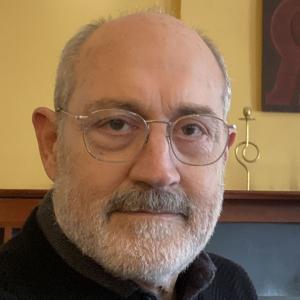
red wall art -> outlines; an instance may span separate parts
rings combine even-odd
[[[263,111],[294,112],[300,112],[300,0],[263,0],[263,43],[262,88],[262,107]]]

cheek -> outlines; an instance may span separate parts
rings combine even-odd
[[[63,151],[65,159],[61,162],[62,168],[61,172],[65,172],[68,171],[74,185],[75,183],[83,192],[90,193],[95,193],[102,197],[108,196],[121,185],[125,183],[128,177],[128,173],[131,166],[131,163],[108,163],[99,161],[92,157],[87,151],[84,144],[81,132],[73,133],[73,137],[70,133],[64,141]]]
[[[219,188],[223,183],[223,165],[219,162],[212,165],[206,166],[197,167],[191,166],[193,167],[188,167],[181,171],[181,185],[184,190],[189,196],[198,198],[199,194],[204,195],[213,195]]]
[[[117,189],[122,185],[126,183],[128,176],[129,168],[128,164],[114,164],[102,162],[96,160],[91,157],[85,160],[85,164],[80,163],[76,168],[78,171],[75,175],[78,183],[84,190],[96,192],[99,196],[104,197],[109,196]]]

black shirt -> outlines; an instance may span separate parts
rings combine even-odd
[[[154,295],[142,289],[132,281],[119,279],[108,273],[90,258],[82,254],[63,234],[55,220],[52,207],[49,203],[51,195],[47,195],[45,201],[46,205],[42,205],[38,212],[39,223],[37,219],[37,209],[33,212],[27,221],[21,233],[0,248],[0,300],[35,300],[39,299],[52,300],[56,299],[71,300],[127,299],[132,300],[143,299],[147,300],[156,299]],[[257,296],[250,280],[244,270],[236,264],[222,257],[212,254],[208,254],[203,251],[186,270],[179,275],[175,287],[177,300],[256,300]]]

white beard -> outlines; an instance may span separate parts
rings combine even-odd
[[[55,182],[53,198],[55,215],[62,230],[71,241],[86,255],[90,257],[108,271],[119,278],[140,281],[157,286],[163,286],[172,276],[176,276],[190,264],[203,249],[211,236],[221,211],[223,195],[223,184],[219,185],[213,195],[200,195],[195,199],[189,199],[191,210],[190,216],[178,225],[171,222],[153,220],[149,218],[142,219],[120,226],[112,226],[108,217],[105,213],[111,197],[101,198],[97,197],[97,191],[82,187],[72,180],[71,172],[68,167],[66,159],[60,169],[65,173],[61,172]]]

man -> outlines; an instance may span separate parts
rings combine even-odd
[[[255,291],[245,272],[236,264],[215,255],[209,255],[203,250],[213,231],[221,210],[223,194],[223,173],[229,146],[233,143],[235,135],[234,128],[225,123],[230,97],[229,81],[222,60],[210,43],[172,16],[156,13],[138,13],[107,22],[103,21],[88,25],[69,42],[65,48],[58,69],[55,96],[55,112],[45,108],[39,108],[32,114],[42,160],[47,174],[54,183],[54,188],[45,198],[39,209],[32,214],[21,233],[2,248],[0,256],[0,282],[2,299],[212,299],[241,300],[256,299]]]

